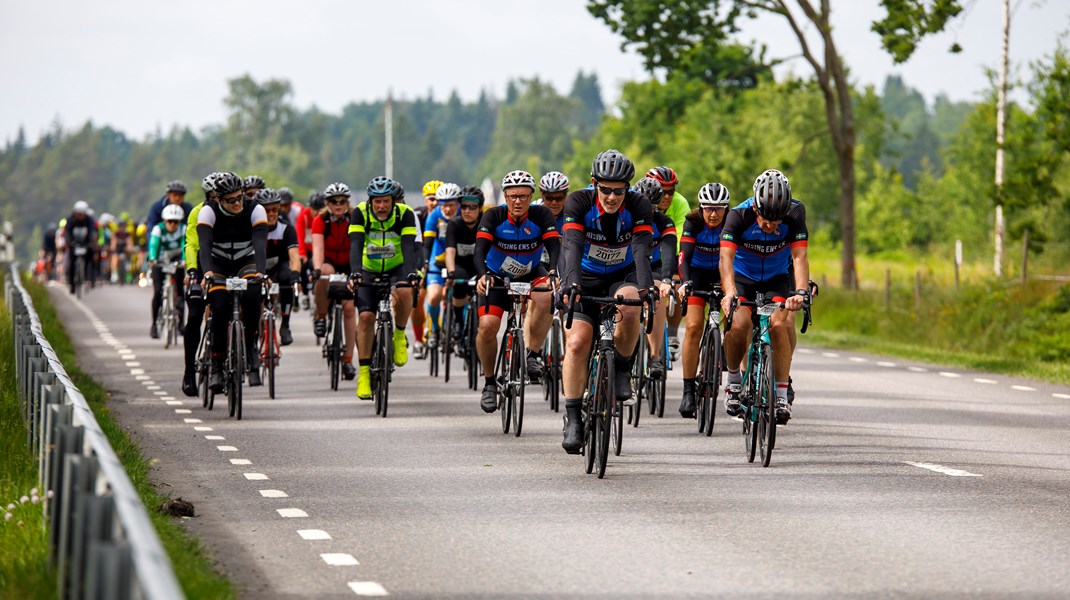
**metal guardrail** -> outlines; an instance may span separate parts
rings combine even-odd
[[[81,392],[74,386],[45,336],[31,299],[19,280],[16,264],[11,264],[4,272],[5,297],[13,319],[18,391],[23,415],[28,425],[28,444],[38,457],[40,489],[51,490],[54,496],[43,505],[50,524],[51,561],[59,573],[59,597],[80,599],[165,600],[185,598],[169,560],[142,502]]]

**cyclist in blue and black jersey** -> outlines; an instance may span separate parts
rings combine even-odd
[[[652,208],[652,237],[651,262],[652,274],[661,299],[673,293],[673,277],[678,275],[677,248],[677,231],[674,221],[665,213],[656,209],[662,198],[662,187],[655,178],[645,177],[637,182],[634,189],[650,201]],[[648,372],[653,379],[662,379],[666,372],[664,333],[667,316],[667,303],[660,302],[654,314],[654,321],[648,340],[651,356]]]
[[[462,324],[464,307],[471,293],[470,286],[466,281],[457,281],[461,279],[466,280],[476,275],[478,271],[475,265],[476,239],[484,201],[484,193],[477,186],[465,186],[461,191],[459,216],[451,219],[447,228],[445,261],[448,279],[447,285],[452,285],[454,290],[452,309],[454,313],[454,323]],[[463,334],[462,328],[458,326],[451,330],[452,341],[458,341]]]
[[[530,205],[536,188],[535,179],[525,171],[512,171],[503,178],[502,187],[506,203],[487,210],[481,219],[477,236],[475,267],[480,277],[476,291],[480,295],[479,326],[476,343],[485,378],[480,405],[485,412],[494,412],[497,407],[497,384],[494,380],[495,361],[497,354],[497,337],[504,312],[512,307],[511,299],[504,290],[489,290],[489,275],[517,282],[531,282],[535,288],[547,281],[549,272],[541,264],[543,246],[549,252],[551,264],[556,264],[560,248],[560,239],[552,214],[547,207]],[[552,321],[550,316],[551,296],[550,292],[532,292],[525,324],[526,329],[524,339],[527,349],[527,368],[529,379],[538,379],[540,367],[538,356]]]
[[[730,193],[723,184],[710,182],[704,185],[698,192],[699,208],[687,215],[681,239],[681,254],[680,267],[681,279],[689,290],[712,292],[720,283],[720,238],[725,217],[730,201]],[[701,339],[706,319],[705,311],[707,299],[691,295],[688,299],[689,310],[687,316],[686,331],[682,352],[682,366],[684,386],[680,409],[681,417],[694,419],[696,410],[696,378]]]
[[[426,294],[431,325],[431,332],[426,342],[430,352],[437,348],[440,326],[441,306],[445,296],[443,271],[445,267],[446,235],[449,221],[457,215],[461,187],[454,183],[442,183],[435,192],[437,205],[427,216],[423,224],[424,270],[426,274]]]
[[[792,200],[790,186],[786,178],[778,171],[766,171],[756,184],[753,201],[729,211],[721,234],[720,255],[720,270],[724,292],[723,309],[727,315],[734,297],[753,300],[757,292],[772,294],[774,300],[784,301],[787,311],[799,311],[809,296],[809,268],[807,254],[808,233],[802,205]],[[750,307],[738,307],[733,318],[733,327],[725,335],[725,352],[728,369],[725,404],[728,414],[734,416],[741,413],[739,398],[741,387],[740,364],[745,353],[751,326]],[[787,399],[788,378],[792,359],[790,328],[791,322],[786,311],[779,310],[772,315],[770,334],[774,356],[774,373],[776,384],[778,422],[785,423],[790,417],[791,409]],[[799,295],[787,297],[793,286]]]
[[[603,151],[594,159],[591,172],[593,187],[574,192],[565,200],[564,250],[561,295],[566,294],[574,285],[581,298],[575,308],[574,321],[568,333],[562,374],[566,411],[562,446],[568,453],[578,453],[582,446],[584,434],[581,411],[590,346],[598,323],[600,306],[581,300],[584,294],[596,296],[621,296],[633,300],[652,292],[653,282],[650,259],[652,209],[648,198],[628,189],[635,172],[633,162],[615,149]],[[616,335],[615,388],[619,399],[631,398],[630,361],[640,332],[638,307],[620,306]]]
[[[564,201],[568,193],[570,184],[568,178],[563,173],[556,171],[549,171],[541,177],[539,183],[540,199],[534,204],[546,206],[554,216],[556,229],[560,233],[564,224]],[[542,259],[542,263],[547,269],[551,269],[548,252],[544,251]]]

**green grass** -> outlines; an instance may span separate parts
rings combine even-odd
[[[223,599],[236,597],[233,585],[212,565],[207,548],[181,527],[178,521],[154,509],[168,498],[158,494],[149,476],[150,466],[138,447],[114,420],[108,407],[109,396],[106,390],[77,366],[73,347],[59,319],[44,287],[34,281],[24,279],[24,284],[32,299],[42,323],[43,331],[72,380],[86,398],[99,424],[124,467],[148,512],[166,551],[170,557],[175,573],[187,598]]]
[[[11,317],[4,302],[0,302],[0,598],[41,599],[57,597],[56,574],[49,564],[48,534],[41,504],[30,501],[22,503],[22,497],[31,498],[31,491],[37,487],[37,467],[33,454],[27,445],[27,428],[20,409],[16,387],[15,356]],[[0,283],[0,297],[3,293],[3,287]]]

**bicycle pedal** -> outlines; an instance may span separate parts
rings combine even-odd
[[[638,401],[636,397],[633,396],[622,402],[623,406],[627,406],[631,407],[636,405]]]

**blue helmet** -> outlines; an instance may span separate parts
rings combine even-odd
[[[398,184],[394,180],[384,176],[377,176],[368,183],[367,192],[370,198],[387,196],[396,197],[398,190]]]

